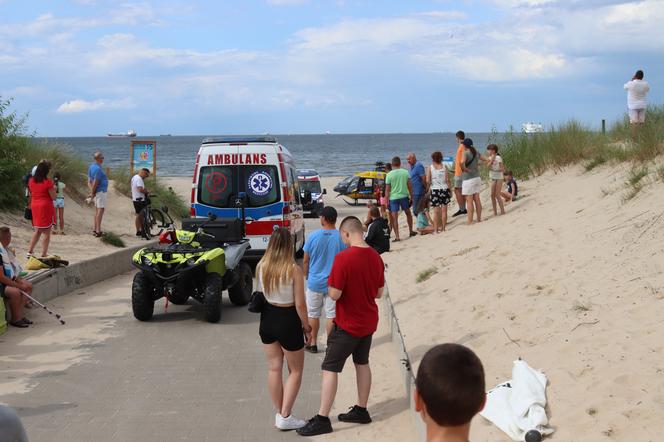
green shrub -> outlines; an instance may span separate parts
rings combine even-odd
[[[126,247],[126,246],[124,242],[119,236],[114,233],[110,232],[106,232],[100,237],[101,241],[107,244],[120,248],[122,248]]]

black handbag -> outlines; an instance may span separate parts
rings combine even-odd
[[[264,307],[267,302],[263,293],[259,291],[254,291],[251,296],[248,307],[248,311],[255,313],[261,313]]]
[[[24,218],[27,220],[32,220],[32,211],[30,207],[26,207],[24,210]]]

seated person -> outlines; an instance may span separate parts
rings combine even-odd
[[[433,221],[429,213],[429,198],[421,198],[418,204],[417,210],[418,212],[416,220],[416,227],[419,234],[423,235],[430,234],[434,232]]]
[[[518,192],[518,186],[516,181],[511,171],[505,171],[503,175],[507,188],[506,191],[501,192],[501,195],[506,202],[513,201],[517,200]]]
[[[418,369],[414,397],[415,409],[420,415],[426,426],[426,441],[431,442],[469,441],[471,419],[483,409],[486,400],[484,370],[481,361],[471,350],[461,345],[449,343],[435,346],[424,355]]]
[[[7,300],[12,319],[9,325],[22,328],[28,327],[32,322],[23,316],[23,309],[29,302],[28,298],[23,296],[21,292],[32,293],[33,287],[31,283],[19,277],[22,270],[13,251],[9,247],[11,240],[11,230],[7,227],[0,227],[0,264],[2,267],[2,272],[0,272],[0,296]]]
[[[390,250],[390,230],[388,222],[386,219],[380,216],[380,209],[373,205],[369,207],[367,222],[367,232],[365,238],[365,242],[380,254],[381,254]]]

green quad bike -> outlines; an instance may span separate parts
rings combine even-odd
[[[205,321],[217,323],[221,317],[222,291],[227,290],[231,303],[241,306],[249,302],[253,289],[253,279],[251,267],[242,259],[250,244],[244,237],[244,209],[242,219],[219,219],[211,213],[207,218],[191,218],[182,220],[183,230],[176,230],[172,228],[161,234],[160,245],[141,249],[133,255],[132,264],[140,270],[134,277],[132,287],[132,307],[135,318],[141,321],[149,321],[153,315],[155,301],[163,297],[174,304],[183,305],[191,297],[203,305]],[[243,208],[243,202],[239,199],[235,202]]]

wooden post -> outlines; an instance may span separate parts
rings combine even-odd
[[[603,135],[606,134],[606,120],[604,119],[602,119],[602,133]]]

